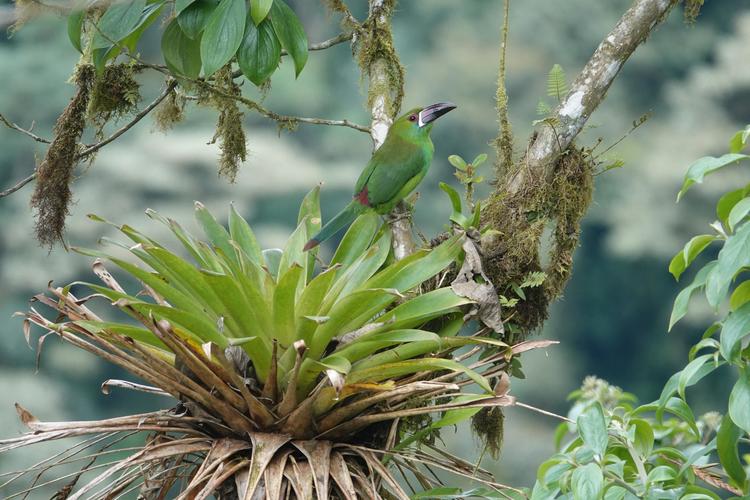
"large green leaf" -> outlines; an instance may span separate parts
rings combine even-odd
[[[250,10],[254,24],[259,26],[263,20],[267,17],[273,4],[273,0],[250,0]]]
[[[129,1],[117,2],[111,5],[96,24],[96,30],[92,42],[92,49],[107,48],[120,41],[128,35],[137,25],[146,6],[146,0],[133,0]]]
[[[746,280],[736,287],[732,293],[730,297],[730,310],[735,311],[750,301],[750,280]]]
[[[195,215],[196,219],[202,227],[205,234],[212,245],[222,251],[225,256],[231,258],[235,257],[234,246],[230,243],[231,238],[224,226],[220,224],[205,206],[199,202],[195,202]]]
[[[721,361],[718,363],[698,362],[699,369],[695,371],[688,377],[683,377],[684,369],[672,375],[665,385],[658,401],[658,406],[663,409],[669,402],[671,397],[678,392],[678,386],[683,385],[683,394],[685,388],[690,387],[694,385],[716,369],[725,363]]]
[[[67,23],[67,32],[70,42],[79,53],[83,53],[81,37],[83,25],[85,20],[86,14],[85,10],[77,10],[79,11],[74,11],[68,16]]]
[[[670,273],[678,280],[683,272],[702,251],[712,242],[718,239],[717,236],[709,234],[694,236],[684,247],[683,250],[676,254],[670,263],[669,268]]]
[[[246,19],[246,5],[245,0],[220,0],[219,4],[208,19],[200,44],[200,52],[205,78],[209,77],[230,61],[237,51],[243,37]]]
[[[177,75],[184,76],[191,78],[197,78],[200,73],[201,67],[200,42],[189,38],[185,35],[180,27],[177,19],[173,19],[166,28],[162,36],[161,47],[165,62],[171,71]]]
[[[382,265],[390,253],[391,245],[391,232],[388,230],[381,232],[377,240],[352,263],[342,271],[327,295],[324,307],[332,305],[339,297],[342,297],[361,287]]]
[[[609,438],[605,419],[601,405],[597,402],[595,402],[577,418],[577,430],[583,441],[589,448],[601,458],[606,454]]]
[[[230,235],[232,240],[242,249],[249,259],[258,264],[264,264],[261,248],[253,232],[246,220],[237,212],[232,204],[230,207],[229,221]]]
[[[734,277],[743,267],[750,266],[750,223],[745,223],[734,234],[729,236],[718,255],[717,264],[708,276],[706,282],[706,296],[710,306],[717,307],[724,298]]]
[[[358,361],[369,355],[387,347],[399,344],[414,342],[431,342],[435,350],[439,349],[441,344],[441,339],[437,334],[428,331],[413,329],[398,329],[378,333],[363,338],[364,336],[336,350],[336,353],[347,358],[352,362]]]
[[[307,228],[307,220],[303,219],[299,224],[288,240],[281,256],[278,272],[278,277],[282,276],[295,264],[303,268],[303,273],[300,277],[300,284],[303,285],[307,277],[307,270],[308,262],[306,253],[303,250],[304,246],[308,239]]]
[[[346,268],[363,254],[371,244],[380,226],[379,216],[373,212],[368,211],[356,218],[345,234],[335,252],[331,260],[331,264],[339,264]]]
[[[308,356],[314,358],[319,358],[329,343],[335,336],[342,335],[359,328],[367,321],[397,298],[397,292],[391,289],[369,289],[353,293],[338,301],[327,315],[331,318],[326,323],[319,325],[313,336]]]
[[[186,9],[195,2],[198,0],[175,0],[174,5],[175,14],[178,15]]]
[[[704,266],[696,275],[692,283],[679,292],[675,299],[670,317],[668,330],[671,330],[674,325],[687,313],[689,302],[694,292],[705,286],[706,281],[709,275],[716,265],[718,261],[711,261]]]
[[[680,374],[678,381],[677,391],[679,395],[683,400],[686,399],[685,391],[687,387],[695,384],[698,380],[697,375],[704,372],[702,369],[704,365],[717,366],[713,361],[714,356],[711,354],[705,354],[695,358],[684,367]],[[704,374],[710,373],[709,371]]]
[[[296,319],[296,291],[304,269],[298,265],[294,265],[279,277],[278,283],[273,295],[273,320],[277,339],[280,343],[281,347],[285,348],[289,346],[296,340],[296,327],[295,323]]]
[[[325,271],[317,275],[305,288],[300,296],[296,310],[297,312],[297,332],[296,337],[304,340],[309,345],[311,341],[311,336],[317,327],[317,323],[304,317],[313,317],[321,315],[320,307],[328,290],[336,277],[339,267],[333,266]]]
[[[730,394],[729,401],[729,414],[733,422],[745,432],[750,434],[750,366],[745,366],[742,371]]]
[[[729,415],[724,415],[717,433],[717,452],[722,466],[729,476],[735,485],[743,487],[747,478],[743,465],[739,457],[738,443],[743,434],[742,430],[734,423]]]
[[[734,205],[731,210],[727,219],[727,223],[731,231],[735,229],[733,228],[746,217],[750,211],[750,197],[745,197]]]
[[[306,232],[309,237],[315,234],[321,229],[320,188],[320,184],[308,192],[302,200],[298,214],[298,224],[304,220],[306,225]],[[308,282],[312,279],[319,247],[315,247],[307,252],[307,274],[306,279]]]
[[[308,44],[307,37],[301,23],[296,15],[290,7],[282,0],[274,0],[270,13],[272,24],[275,32],[283,48],[287,50],[294,62],[296,76],[299,76],[306,63],[308,56]]]
[[[144,247],[144,251],[150,256],[154,258],[153,267],[172,284],[180,288],[219,316],[224,307],[220,298],[208,284],[205,279],[204,274],[191,264],[183,259],[162,248],[150,247]]]
[[[722,168],[750,158],[750,156],[741,154],[731,153],[722,156],[718,158],[714,157],[703,157],[694,162],[689,168],[682,186],[677,198],[678,202],[693,184],[698,183],[702,183],[705,176]]]
[[[178,14],[177,20],[184,34],[189,38],[194,40],[198,40],[205,27],[211,15],[219,3],[215,0],[196,0]]]
[[[742,188],[728,192],[721,197],[717,203],[716,208],[716,214],[719,220],[726,224],[730,213],[734,206],[740,201],[747,196],[750,191],[750,184]]]
[[[388,267],[374,276],[364,284],[362,288],[394,288],[403,293],[418,285],[447,268],[455,259],[461,251],[464,235],[455,235],[428,252],[417,252]]]
[[[237,53],[237,61],[242,72],[250,81],[259,86],[265,82],[271,76],[278,66],[281,54],[281,46],[270,22],[266,20],[256,26],[252,20],[248,19],[245,26],[245,32]]]
[[[737,310],[729,314],[724,323],[721,330],[720,341],[720,352],[725,359],[730,362],[734,362],[739,360],[739,354],[743,339],[750,335],[750,303],[748,303]]]
[[[453,360],[438,358],[425,358],[423,359],[407,360],[399,362],[380,365],[362,369],[353,368],[347,377],[347,383],[368,382],[377,382],[392,378],[397,378],[408,374],[426,371],[440,371],[447,370],[464,373],[488,393],[493,392],[487,380],[476,372]]]
[[[599,498],[602,493],[604,483],[602,469],[595,463],[590,463],[574,469],[571,479],[571,487],[573,495],[573,500],[591,500]]]
[[[470,299],[458,296],[451,288],[445,287],[417,296],[401,304],[379,317],[377,321],[384,324],[383,328],[395,329],[400,328],[412,328],[432,319],[458,310],[460,306],[472,303]]]
[[[145,328],[126,324],[100,321],[95,321],[80,320],[72,322],[85,328],[89,331],[96,334],[108,332],[131,338],[137,342],[147,344],[165,351],[169,351],[168,347],[151,331]]]

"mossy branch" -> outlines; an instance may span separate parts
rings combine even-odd
[[[503,189],[512,194],[518,192],[531,177],[542,177],[548,179],[554,172],[556,161],[580,132],[593,112],[604,99],[607,91],[624,64],[638,47],[645,41],[678,2],[678,0],[636,0],[633,4],[623,15],[611,32],[607,34],[574,82],[566,96],[553,114],[557,127],[544,126],[532,140],[525,158],[517,173]]]
[[[391,19],[395,6],[395,0],[369,0],[369,18],[362,24],[358,49],[358,60],[363,78],[368,78],[368,106],[372,116],[371,133],[374,149],[379,148],[385,140],[388,130],[400,108],[404,93],[404,71],[394,47],[391,25]],[[392,244],[395,257],[399,260],[414,252],[415,247],[409,210],[402,201],[391,213],[390,224],[393,235]]]
[[[518,283],[531,273],[545,271],[547,278],[542,286],[526,289],[526,299],[518,303],[514,312],[514,319],[524,336],[541,326],[546,318],[550,302],[561,294],[572,270],[572,255],[578,244],[581,221],[592,199],[594,163],[590,150],[576,147],[573,142],[593,112],[603,100],[609,87],[626,61],[668,14],[679,0],[635,0],[610,33],[606,35],[552,115],[532,137],[524,158],[515,163],[510,162],[509,129],[503,124],[507,118],[507,99],[504,88],[504,63],[502,54],[498,80],[498,115],[500,130],[497,142],[498,174],[495,190],[483,206],[482,227],[500,233],[484,245],[486,271],[500,293]],[[543,232],[553,222],[552,243],[547,266],[543,268],[540,256]]]

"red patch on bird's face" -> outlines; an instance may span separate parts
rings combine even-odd
[[[368,189],[366,185],[362,190],[353,197],[360,203],[365,206],[369,206]]]

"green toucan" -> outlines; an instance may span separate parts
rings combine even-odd
[[[425,176],[430,166],[434,150],[430,135],[434,120],[456,108],[453,103],[438,103],[422,108],[415,108],[397,119],[390,128],[383,144],[374,154],[357,181],[352,201],[332,219],[322,227],[320,231],[308,241],[304,248],[305,251],[312,249],[333,236],[366,210],[373,210],[380,214],[385,214],[391,211],[397,203],[413,191]]]

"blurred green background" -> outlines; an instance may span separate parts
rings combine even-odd
[[[743,0],[708,1],[696,25],[686,26],[677,10],[625,66],[579,143],[592,145],[603,136],[602,150],[626,133],[635,119],[650,111],[654,117],[600,159],[624,159],[626,167],[598,176],[594,203],[587,218],[571,281],[540,336],[559,340],[561,345],[523,357],[527,379],[513,381],[513,392],[527,404],[565,413],[567,396],[588,373],[600,376],[647,401],[656,398],[665,380],[685,363],[688,349],[711,319],[709,311],[696,310],[671,334],[666,333],[669,310],[679,287],[667,272],[668,261],[684,241],[713,221],[709,201],[732,176],[716,177],[706,188],[692,191],[678,207],[673,202],[685,170],[694,158],[725,152],[729,135],[750,120],[750,6]],[[166,237],[160,225],[147,220],[142,211],[148,207],[191,225],[194,200],[200,200],[216,213],[224,213],[231,200],[251,222],[265,247],[278,246],[291,231],[302,195],[321,181],[324,218],[344,204],[357,175],[370,156],[369,136],[346,128],[301,125],[295,133],[278,132],[275,124],[250,113],[245,117],[250,155],[234,186],[216,177],[217,147],[209,144],[217,117],[213,110],[188,107],[188,119],[166,135],[156,131],[149,118],[100,153],[92,166],[82,165],[74,189],[76,202],[68,223],[70,244],[89,247],[108,230],[84,217],[88,212],[147,229],[152,235]],[[11,313],[26,309],[28,298],[44,289],[50,279],[60,284],[76,279],[93,280],[88,259],[62,250],[39,247],[34,239],[29,187],[0,201],[0,432],[3,438],[22,432],[12,405],[18,401],[43,420],[88,419],[149,410],[172,403],[124,392],[102,395],[98,385],[109,377],[128,377],[89,355],[48,338],[36,374],[33,353],[24,342],[20,320]],[[495,0],[403,0],[394,19],[395,45],[408,72],[405,108],[449,99],[459,108],[439,122],[433,133],[437,153],[416,209],[415,222],[428,237],[443,228],[450,208],[437,182],[454,182],[446,156],[457,153],[467,158],[492,151],[488,144],[497,134],[494,101],[502,2]],[[629,0],[526,0],[512,3],[508,72],[508,94],[518,157],[524,152],[539,98],[545,98],[546,74],[554,63],[561,64],[571,80],[629,4]],[[46,138],[74,89],[66,83],[78,56],[66,38],[64,20],[42,16],[12,36],[0,33],[0,113]],[[288,61],[275,76],[264,104],[275,112],[368,122],[364,89],[347,44],[312,54],[298,81]],[[485,458],[483,465],[497,473],[501,482],[531,486],[537,464],[552,452],[554,420],[514,408],[507,410],[505,447],[500,461]],[[4,188],[29,174],[44,148],[14,131],[0,127],[0,188]],[[292,1],[313,43],[336,34],[338,22],[317,1]],[[447,446],[462,456],[477,457],[482,447],[464,427],[442,433]],[[729,392],[719,375],[692,396],[698,410],[711,408],[712,399]],[[155,29],[143,39],[142,58],[158,63],[159,32]],[[155,75],[141,74],[144,100],[157,95],[161,82]],[[1,457],[0,471],[9,470],[11,457]],[[263,98],[246,83],[244,91],[253,98]],[[7,14],[10,4],[0,2],[1,12]]]

